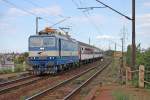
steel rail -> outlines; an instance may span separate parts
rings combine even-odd
[[[35,76],[25,76],[27,77],[20,78],[13,80],[8,81],[0,83],[0,88],[2,86],[6,86],[7,85],[15,82],[19,82],[26,79],[34,77]]]
[[[9,87],[1,89],[0,90],[0,95],[10,91],[18,88],[22,86],[26,86],[27,85],[32,84],[32,83],[42,79],[44,78],[39,77],[39,78],[31,80],[32,81],[25,82],[21,84]]]
[[[81,88],[88,84],[91,80],[104,70],[111,62],[111,60],[109,63],[105,64],[103,68],[99,70],[95,73],[83,83],[78,87],[73,90],[73,91],[63,98],[63,100],[70,100],[73,96],[74,95],[81,90]]]
[[[31,100],[36,98],[44,94],[49,91],[56,89],[56,88],[61,86],[71,81],[76,78],[77,78],[86,73],[98,67],[98,66],[91,68],[85,71],[70,78],[59,83],[54,86],[47,89],[32,96],[27,98],[27,99],[24,100]]]
[[[53,90],[71,81],[76,78],[77,78],[86,73],[92,70],[97,68],[98,67],[102,65],[98,65],[98,66],[91,68],[85,71],[70,78],[59,83],[54,86],[47,89],[32,96],[25,99],[26,100],[30,100],[35,99],[48,92],[49,91]]]

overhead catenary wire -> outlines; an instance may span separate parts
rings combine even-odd
[[[50,12],[48,10],[38,4],[33,2],[34,1],[28,0],[24,0],[24,1],[29,3],[34,6],[40,8],[45,9],[45,11]],[[64,18],[64,16],[62,15],[58,15],[59,17]]]
[[[13,7],[18,9],[33,16],[35,16],[35,17],[40,17],[41,19],[45,20],[46,22],[53,23],[47,19],[37,15],[35,13],[31,12],[23,8],[22,8],[16,5],[17,5],[9,1],[9,0],[2,0],[4,2],[10,5]],[[65,18],[63,20],[60,20],[59,22],[52,24],[51,26],[55,26],[65,21],[68,19],[68,17],[67,18]],[[70,17],[69,17],[70,18]]]
[[[13,3],[7,0],[1,0],[4,2],[20,10],[34,16],[36,17],[38,16],[34,13],[20,7],[19,7]]]
[[[95,0],[98,2],[108,8],[122,16],[123,16],[129,20],[133,20],[133,19],[122,13],[111,7],[107,5],[99,0]]]
[[[36,14],[25,9],[20,7],[13,3],[7,0],[1,0],[4,2],[12,6],[13,7],[18,9],[26,13],[36,17],[39,17],[47,22],[51,23],[51,21],[49,21],[49,20],[37,15]]]
[[[101,33],[96,24],[94,23],[93,22],[91,18],[83,11],[82,10],[83,15],[88,19],[91,24],[92,26],[93,24],[93,26],[99,34],[100,33]],[[76,0],[72,0],[72,1],[78,9],[79,8],[80,8],[79,4],[76,2],[74,1]]]
[[[53,27],[65,21],[70,18],[72,17],[66,17],[60,14],[61,15],[57,15],[58,17],[65,18],[57,22],[52,25],[49,26],[52,27]],[[36,3],[32,2],[34,1],[28,0],[23,0],[31,4],[36,7],[43,9],[48,12],[50,12],[48,10],[41,6]],[[45,19],[45,20],[49,21],[46,19]]]
[[[68,17],[64,19],[59,21],[56,23],[52,25],[51,26],[51,27],[56,26],[56,25],[61,23],[65,21],[70,18],[72,17]]]
[[[87,14],[83,11],[84,16],[85,16],[94,27],[97,31],[99,34],[100,32],[98,28],[97,25],[94,25],[96,24],[92,22],[92,21]],[[74,1],[76,0],[72,0],[73,4],[74,3],[77,8],[81,8],[80,7],[78,3],[76,2]],[[112,40],[108,40],[115,44],[116,43],[116,45],[120,46],[118,47],[122,47],[122,46],[114,41]],[[102,7],[97,7],[100,8],[106,8],[106,6]],[[81,5],[81,2],[80,3]],[[80,9],[80,10],[81,10],[82,9]]]

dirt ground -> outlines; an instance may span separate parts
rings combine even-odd
[[[111,85],[107,85],[97,88],[97,89],[94,94],[91,100],[150,100],[150,91],[148,90],[136,88],[127,86],[123,86],[119,85],[121,86],[114,84],[109,84]]]
[[[85,100],[150,100],[150,90],[143,89],[137,88],[134,87],[130,85],[130,86],[123,85],[119,84],[122,83],[119,81],[121,81],[119,77],[119,61],[118,59],[114,59],[114,63],[113,61],[112,63],[97,79],[97,81],[101,80],[101,81],[100,85],[95,85],[92,89],[84,99]]]

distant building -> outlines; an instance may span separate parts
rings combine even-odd
[[[114,53],[114,57],[118,57],[118,58],[122,57],[122,52],[120,51],[115,51]]]
[[[1,54],[0,57],[0,69],[3,69],[1,70],[6,69],[12,69],[13,72],[14,70],[14,63],[13,59],[14,55],[12,54]]]

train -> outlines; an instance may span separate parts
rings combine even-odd
[[[38,34],[30,36],[28,41],[29,53],[28,61],[29,63],[32,67],[32,73],[37,75],[46,74],[55,74],[61,71],[69,69],[80,66],[80,64],[84,64],[89,62],[93,62],[95,60],[104,58],[103,57],[103,51],[100,49],[92,45],[87,44],[76,40],[76,39],[71,38],[71,36],[67,33],[58,29],[46,28],[38,33]]]

